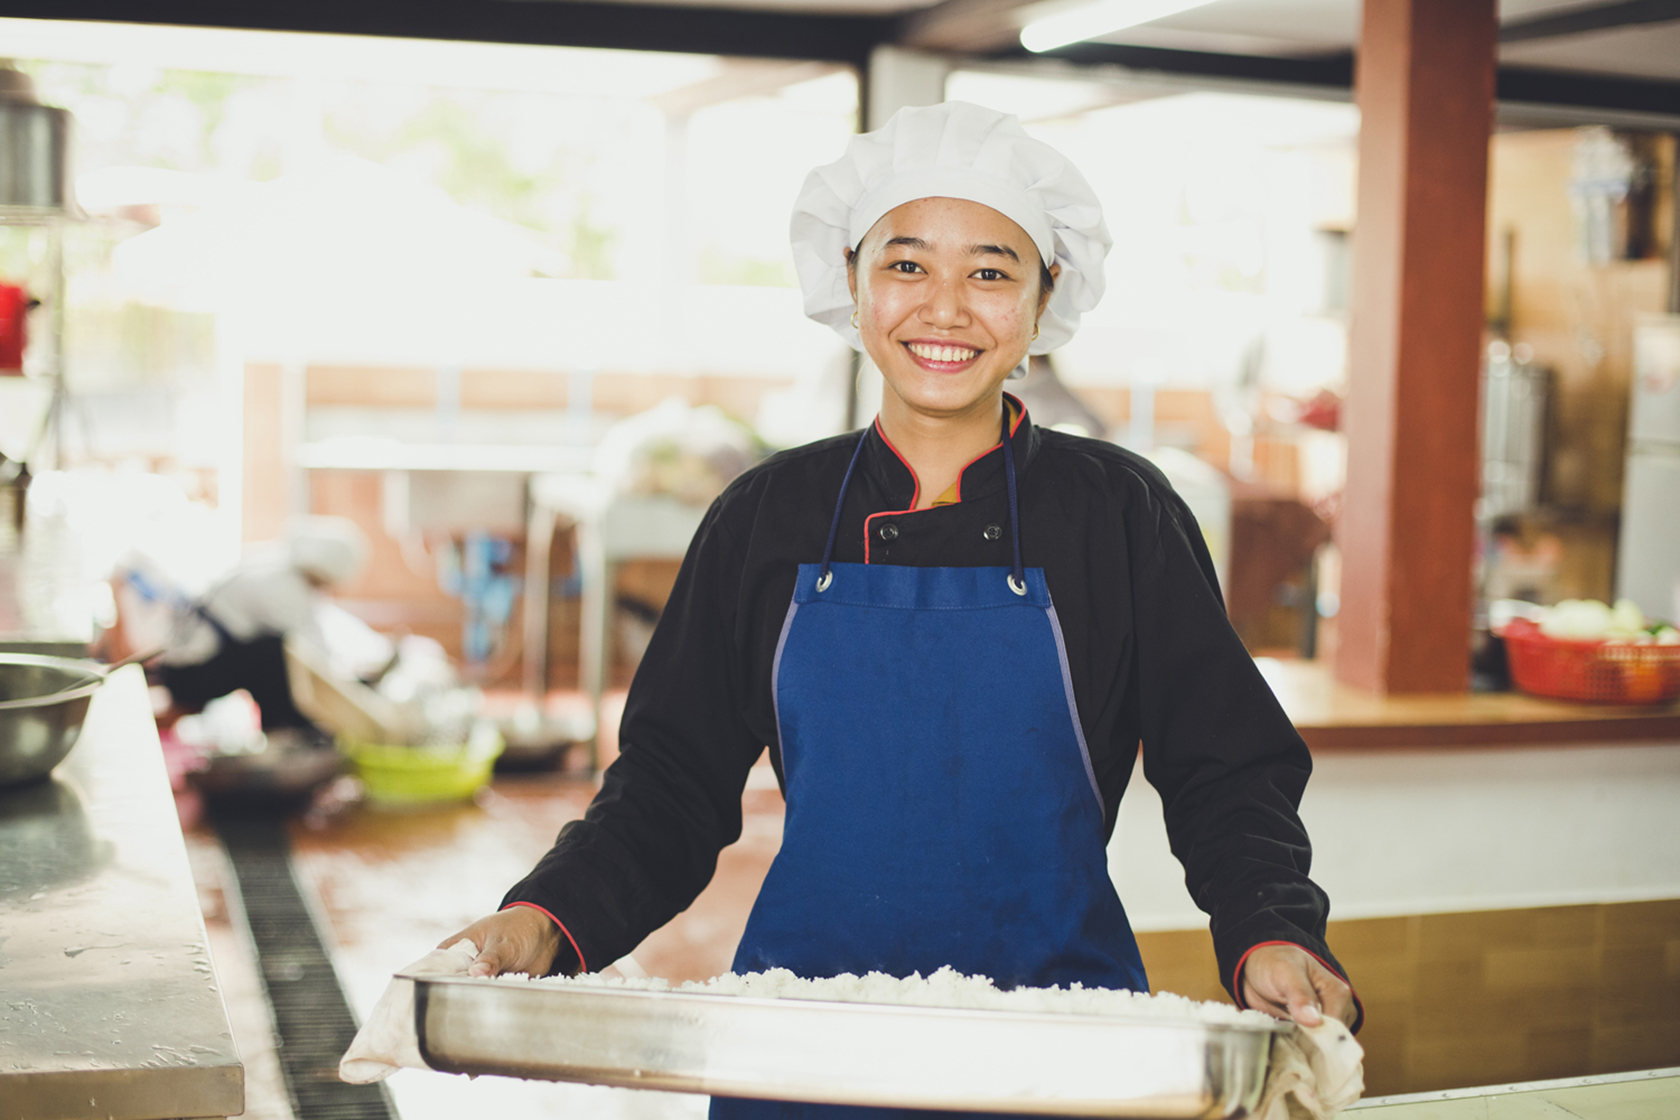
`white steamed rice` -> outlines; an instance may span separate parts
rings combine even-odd
[[[783,968],[741,975],[729,973],[704,982],[689,981],[676,985],[660,978],[630,978],[598,974],[532,979],[522,974],[502,974],[496,980],[562,987],[593,987],[763,998],[774,998],[1079,1015],[1192,1019],[1210,1023],[1259,1025],[1273,1021],[1262,1012],[1238,1009],[1228,1004],[1198,1001],[1171,993],[1153,994],[1085,987],[1077,983],[1067,987],[999,989],[989,977],[964,975],[947,966],[925,978],[917,974],[902,979],[874,971],[861,977],[849,973],[825,979],[804,979]]]

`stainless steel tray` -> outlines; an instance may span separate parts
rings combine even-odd
[[[420,1054],[435,1070],[731,1096],[843,1104],[1101,1117],[1220,1118],[1241,1116],[1256,1106],[1274,1037],[1286,1024],[1237,1026],[1165,1019],[1040,1014],[522,984],[459,978],[398,977],[415,983],[415,1022]]]

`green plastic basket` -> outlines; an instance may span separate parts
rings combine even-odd
[[[345,741],[340,747],[353,764],[370,800],[387,805],[408,805],[468,799],[488,783],[496,757],[502,753],[503,743],[499,736],[493,739],[448,746],[405,746]]]

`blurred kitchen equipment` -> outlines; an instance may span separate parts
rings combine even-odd
[[[566,753],[573,744],[590,742],[597,720],[590,708],[574,706],[554,708],[524,696],[511,711],[504,711],[494,723],[504,742],[504,750],[494,763],[498,772],[553,770],[564,762]]]
[[[587,735],[591,770],[598,769],[600,712],[609,655],[608,626],[616,566],[629,557],[682,558],[707,510],[705,505],[686,502],[667,494],[617,494],[609,481],[598,477],[554,474],[533,477],[530,484],[531,515],[528,542],[524,626],[525,690],[529,701],[540,708],[546,695],[550,548],[556,530],[563,521],[574,525],[582,596],[579,656],[580,688],[588,695],[593,718]]]
[[[1633,705],[1665,705],[1680,696],[1680,645],[1642,645],[1590,640],[1572,640],[1549,637],[1528,618],[1515,618],[1496,631],[1506,647],[1512,681],[1518,688],[1533,695],[1580,702]]]
[[[417,747],[347,741],[342,747],[363,783],[370,801],[389,806],[425,804],[469,798],[488,783],[495,762],[504,747],[492,724],[484,722],[476,726],[464,744]]]
[[[1616,261],[1641,259],[1649,253],[1654,238],[1653,221],[1656,173],[1650,143],[1645,137],[1600,126],[1579,128],[1572,160],[1572,174],[1569,186],[1570,203],[1575,215],[1579,254],[1590,264],[1601,265]]]
[[[599,765],[599,718],[611,651],[610,629],[617,565],[627,559],[682,559],[711,502],[733,478],[762,457],[765,448],[750,429],[714,406],[691,407],[679,398],[669,398],[650,410],[619,421],[605,434],[594,456],[592,474],[541,474],[530,479],[524,607],[524,683],[527,702],[542,713],[548,685],[547,646],[551,548],[555,532],[563,523],[575,526],[581,601],[579,684],[590,700],[591,724],[587,736],[592,771]]]
[[[71,139],[73,116],[66,110],[39,103],[31,78],[6,62],[0,60],[0,225],[44,227],[48,241],[45,303],[47,307],[51,359],[47,374],[53,386],[52,403],[29,448],[17,459],[39,472],[44,464],[38,458],[44,444],[51,447],[53,460],[62,460],[62,420],[67,404],[63,365],[65,285],[63,222],[84,217],[74,198],[71,170]],[[15,503],[21,507],[25,487],[14,485]],[[21,511],[14,513],[21,526]]]
[[[48,774],[74,745],[91,696],[113,671],[160,656],[162,649],[148,649],[107,665],[73,658],[0,653],[0,785],[31,780]]]
[[[102,680],[116,670],[132,664],[144,663],[160,656],[165,652],[164,648],[158,647],[133,653],[114,662],[96,665]],[[65,683],[61,691],[69,691],[82,686],[76,679]],[[54,693],[40,698],[47,699]]]
[[[407,743],[417,734],[413,723],[396,703],[360,682],[337,675],[312,651],[299,642],[290,641],[285,644],[286,669],[293,702],[302,713],[323,729],[348,739],[378,743]]]
[[[70,135],[73,116],[66,110],[40,104],[36,99],[32,80],[8,64],[0,61],[0,208],[9,217],[19,212],[30,214],[52,213],[77,216],[72,190],[70,168]]]
[[[1035,355],[1030,358],[1025,378],[1010,384],[1008,391],[1022,401],[1034,423],[1039,426],[1078,435],[1101,438],[1107,427],[1099,416],[1073,391],[1062,381],[1049,355]]]
[[[1505,514],[1522,512],[1534,508],[1539,502],[1546,412],[1549,389],[1549,370],[1532,365],[1530,349],[1523,343],[1514,347],[1501,340],[1489,344],[1482,376],[1481,457],[1482,491],[1478,511],[1484,523]]]
[[[1680,489],[1680,314],[1645,318],[1634,331],[1634,370],[1617,569],[1616,595],[1634,600],[1647,615],[1680,622]]]
[[[0,376],[8,375],[23,376],[23,357],[27,344],[28,313],[38,304],[22,286],[0,282]]]
[[[212,754],[202,768],[188,772],[188,778],[199,791],[208,797],[263,803],[293,803],[309,797],[313,791],[342,772],[344,759],[334,747],[297,728],[282,728],[261,736],[262,750]]]
[[[91,698],[105,680],[105,668],[95,663],[73,659],[22,654],[0,654],[0,786],[32,781],[46,776],[70,752],[79,737]]]

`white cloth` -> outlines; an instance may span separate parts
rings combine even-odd
[[[355,523],[346,518],[326,516],[305,516],[292,519],[287,528],[286,547],[292,565],[324,586],[331,586],[347,582],[359,573],[366,563],[369,547],[366,536]]]
[[[281,635],[340,661],[323,628],[323,612],[330,609],[319,589],[352,579],[366,562],[368,544],[360,528],[345,518],[316,516],[293,519],[284,540],[253,544],[234,569],[197,596],[190,593],[158,563],[137,552],[119,566],[128,593],[118,596],[130,642],[138,648],[167,644],[164,662],[177,666],[201,665],[217,655],[222,643],[218,626],[237,641],[245,642],[267,634]],[[348,628],[335,618],[333,629],[343,638]]]
[[[1067,342],[1076,331],[1081,315],[1095,306],[1104,292],[1103,262],[1112,242],[1102,217],[1101,204],[1079,171],[1053,148],[1028,136],[1016,117],[964,102],[952,101],[933,106],[902,108],[880,130],[852,137],[842,159],[811,171],[796,201],[789,234],[807,316],[834,329],[853,349],[863,349],[861,336],[850,320],[855,307],[848,285],[846,255],[881,217],[903,203],[936,196],[981,202],[1012,220],[1032,238],[1046,266],[1057,262],[1062,267],[1029,354],[1046,354]],[[1025,375],[1025,363],[1012,377]]]
[[[393,979],[356,1035],[339,1064],[339,1079],[352,1084],[366,1084],[383,1080],[400,1068],[428,1068],[419,1053],[414,1021],[414,988],[411,980]],[[447,948],[434,950],[401,971],[411,975],[459,975],[468,971],[479,950],[471,940],[463,938]]]
[[[1259,1104],[1252,1115],[1257,1120],[1328,1120],[1359,1099],[1364,1089],[1362,1068],[1363,1050],[1345,1023],[1328,1018],[1316,1028],[1299,1027],[1278,1036],[1274,1042],[1269,1069]]]
[[[275,546],[269,545],[255,547],[234,571],[217,584],[200,600],[201,614],[187,599],[178,600],[176,620],[164,661],[175,666],[203,664],[219,652],[222,644],[216,628],[203,616],[207,614],[237,641],[249,641],[268,633],[298,638],[319,649],[322,645],[316,614],[319,593],[306,577]]]

